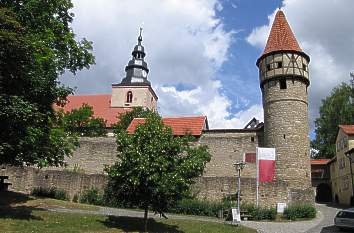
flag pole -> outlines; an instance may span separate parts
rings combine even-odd
[[[258,151],[258,147],[256,147],[256,204],[257,208],[259,204],[259,166]]]

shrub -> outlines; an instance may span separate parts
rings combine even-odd
[[[57,199],[62,200],[68,200],[68,196],[65,190],[59,189],[58,189],[55,187],[45,188],[47,187],[36,187],[32,189],[31,195],[41,197],[45,197]]]
[[[284,211],[284,217],[290,220],[303,219],[308,219],[315,218],[316,216],[316,209],[313,205],[309,204],[296,204],[292,205],[289,205]]]
[[[204,200],[192,199],[183,199],[177,203],[176,206],[170,209],[169,212],[183,214],[192,215],[209,216],[214,217],[218,217],[218,212],[222,209],[227,209],[231,208],[231,204],[228,202],[213,202]]]
[[[241,205],[241,210],[243,211],[247,211],[248,214],[255,220],[274,220],[276,217],[277,213],[275,208],[271,208],[259,207],[255,206],[257,205],[251,204],[246,203]]]
[[[106,204],[104,202],[103,195],[100,194],[98,190],[99,189],[93,188],[86,190],[80,195],[79,202],[82,203],[97,205],[102,205]]]

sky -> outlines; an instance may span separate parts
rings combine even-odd
[[[145,48],[146,58],[150,71],[148,77],[158,97],[158,111],[164,116],[176,116],[207,115],[210,128],[242,128],[254,117],[263,121],[263,109],[256,61],[264,49],[275,14],[279,7],[283,10],[302,50],[310,56],[309,123],[313,134],[314,124],[322,99],[329,95],[333,87],[343,82],[350,82],[349,72],[354,71],[354,21],[352,12],[354,0],[186,0],[97,0],[93,1],[73,0],[75,17],[72,27],[78,39],[84,37],[93,42],[96,64],[88,70],[78,72],[76,76],[67,73],[60,78],[60,82],[75,88],[75,95],[111,93],[111,84],[120,82],[125,75],[124,69],[131,57],[131,52],[137,42],[139,27],[143,27],[143,44]]]

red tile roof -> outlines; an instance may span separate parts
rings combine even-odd
[[[177,136],[182,136],[188,134],[195,136],[201,136],[202,132],[205,127],[207,127],[207,120],[206,116],[197,116],[195,117],[167,117],[162,119],[163,123],[166,125],[171,127],[174,135]],[[135,130],[138,125],[143,124],[144,124],[145,120],[144,118],[134,118],[127,130],[130,134],[134,133]]]
[[[344,132],[345,133],[349,135],[354,135],[354,125],[339,125],[339,126]]]
[[[311,165],[324,165],[328,164],[331,160],[332,159],[313,159],[315,160],[311,160]]]
[[[283,11],[279,10],[276,14],[270,33],[267,42],[266,46],[262,55],[262,56],[269,53],[277,51],[293,51],[302,52],[302,50],[299,45],[289,25],[283,12]]]
[[[125,112],[130,111],[130,109],[128,108],[112,108],[111,105],[111,95],[108,94],[104,95],[91,95],[71,96],[67,96],[68,102],[63,108],[65,112],[69,112],[73,109],[80,108],[83,104],[87,104],[93,107],[94,115],[96,117],[100,117],[106,120],[106,125],[109,127],[113,124],[117,122],[117,116]],[[54,106],[54,109],[59,109],[62,108],[58,106]]]

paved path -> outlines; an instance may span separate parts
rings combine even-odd
[[[308,231],[309,229],[313,228],[319,224],[321,223],[324,218],[323,214],[320,212],[318,212],[316,218],[311,220],[306,221],[284,222],[264,222],[250,221],[246,221],[242,222],[242,225],[255,229],[257,229],[259,233],[303,233]]]
[[[340,208],[335,207],[331,207],[324,204],[317,204],[316,207],[318,211],[317,217],[315,219],[306,221],[286,222],[267,222],[247,221],[243,221],[242,225],[252,228],[257,229],[259,233],[328,233],[335,233],[340,232],[337,228],[333,226],[333,218],[336,213]],[[72,209],[59,208],[49,209],[50,211],[63,212],[78,213],[87,214],[104,215],[119,216],[142,217],[144,213],[141,211],[122,209],[104,207],[100,207],[99,210],[95,211]],[[167,214],[168,217],[172,219],[179,219],[194,220],[221,223],[225,222],[217,218],[205,217],[189,216],[183,215]],[[149,218],[159,218],[159,215],[155,215],[151,212],[149,212]]]
[[[323,213],[324,217],[320,223],[316,226],[307,231],[307,233],[334,233],[341,232],[339,229],[334,226],[334,221],[333,223],[334,217],[339,210],[344,208],[329,206],[325,204],[317,204],[317,209]]]

